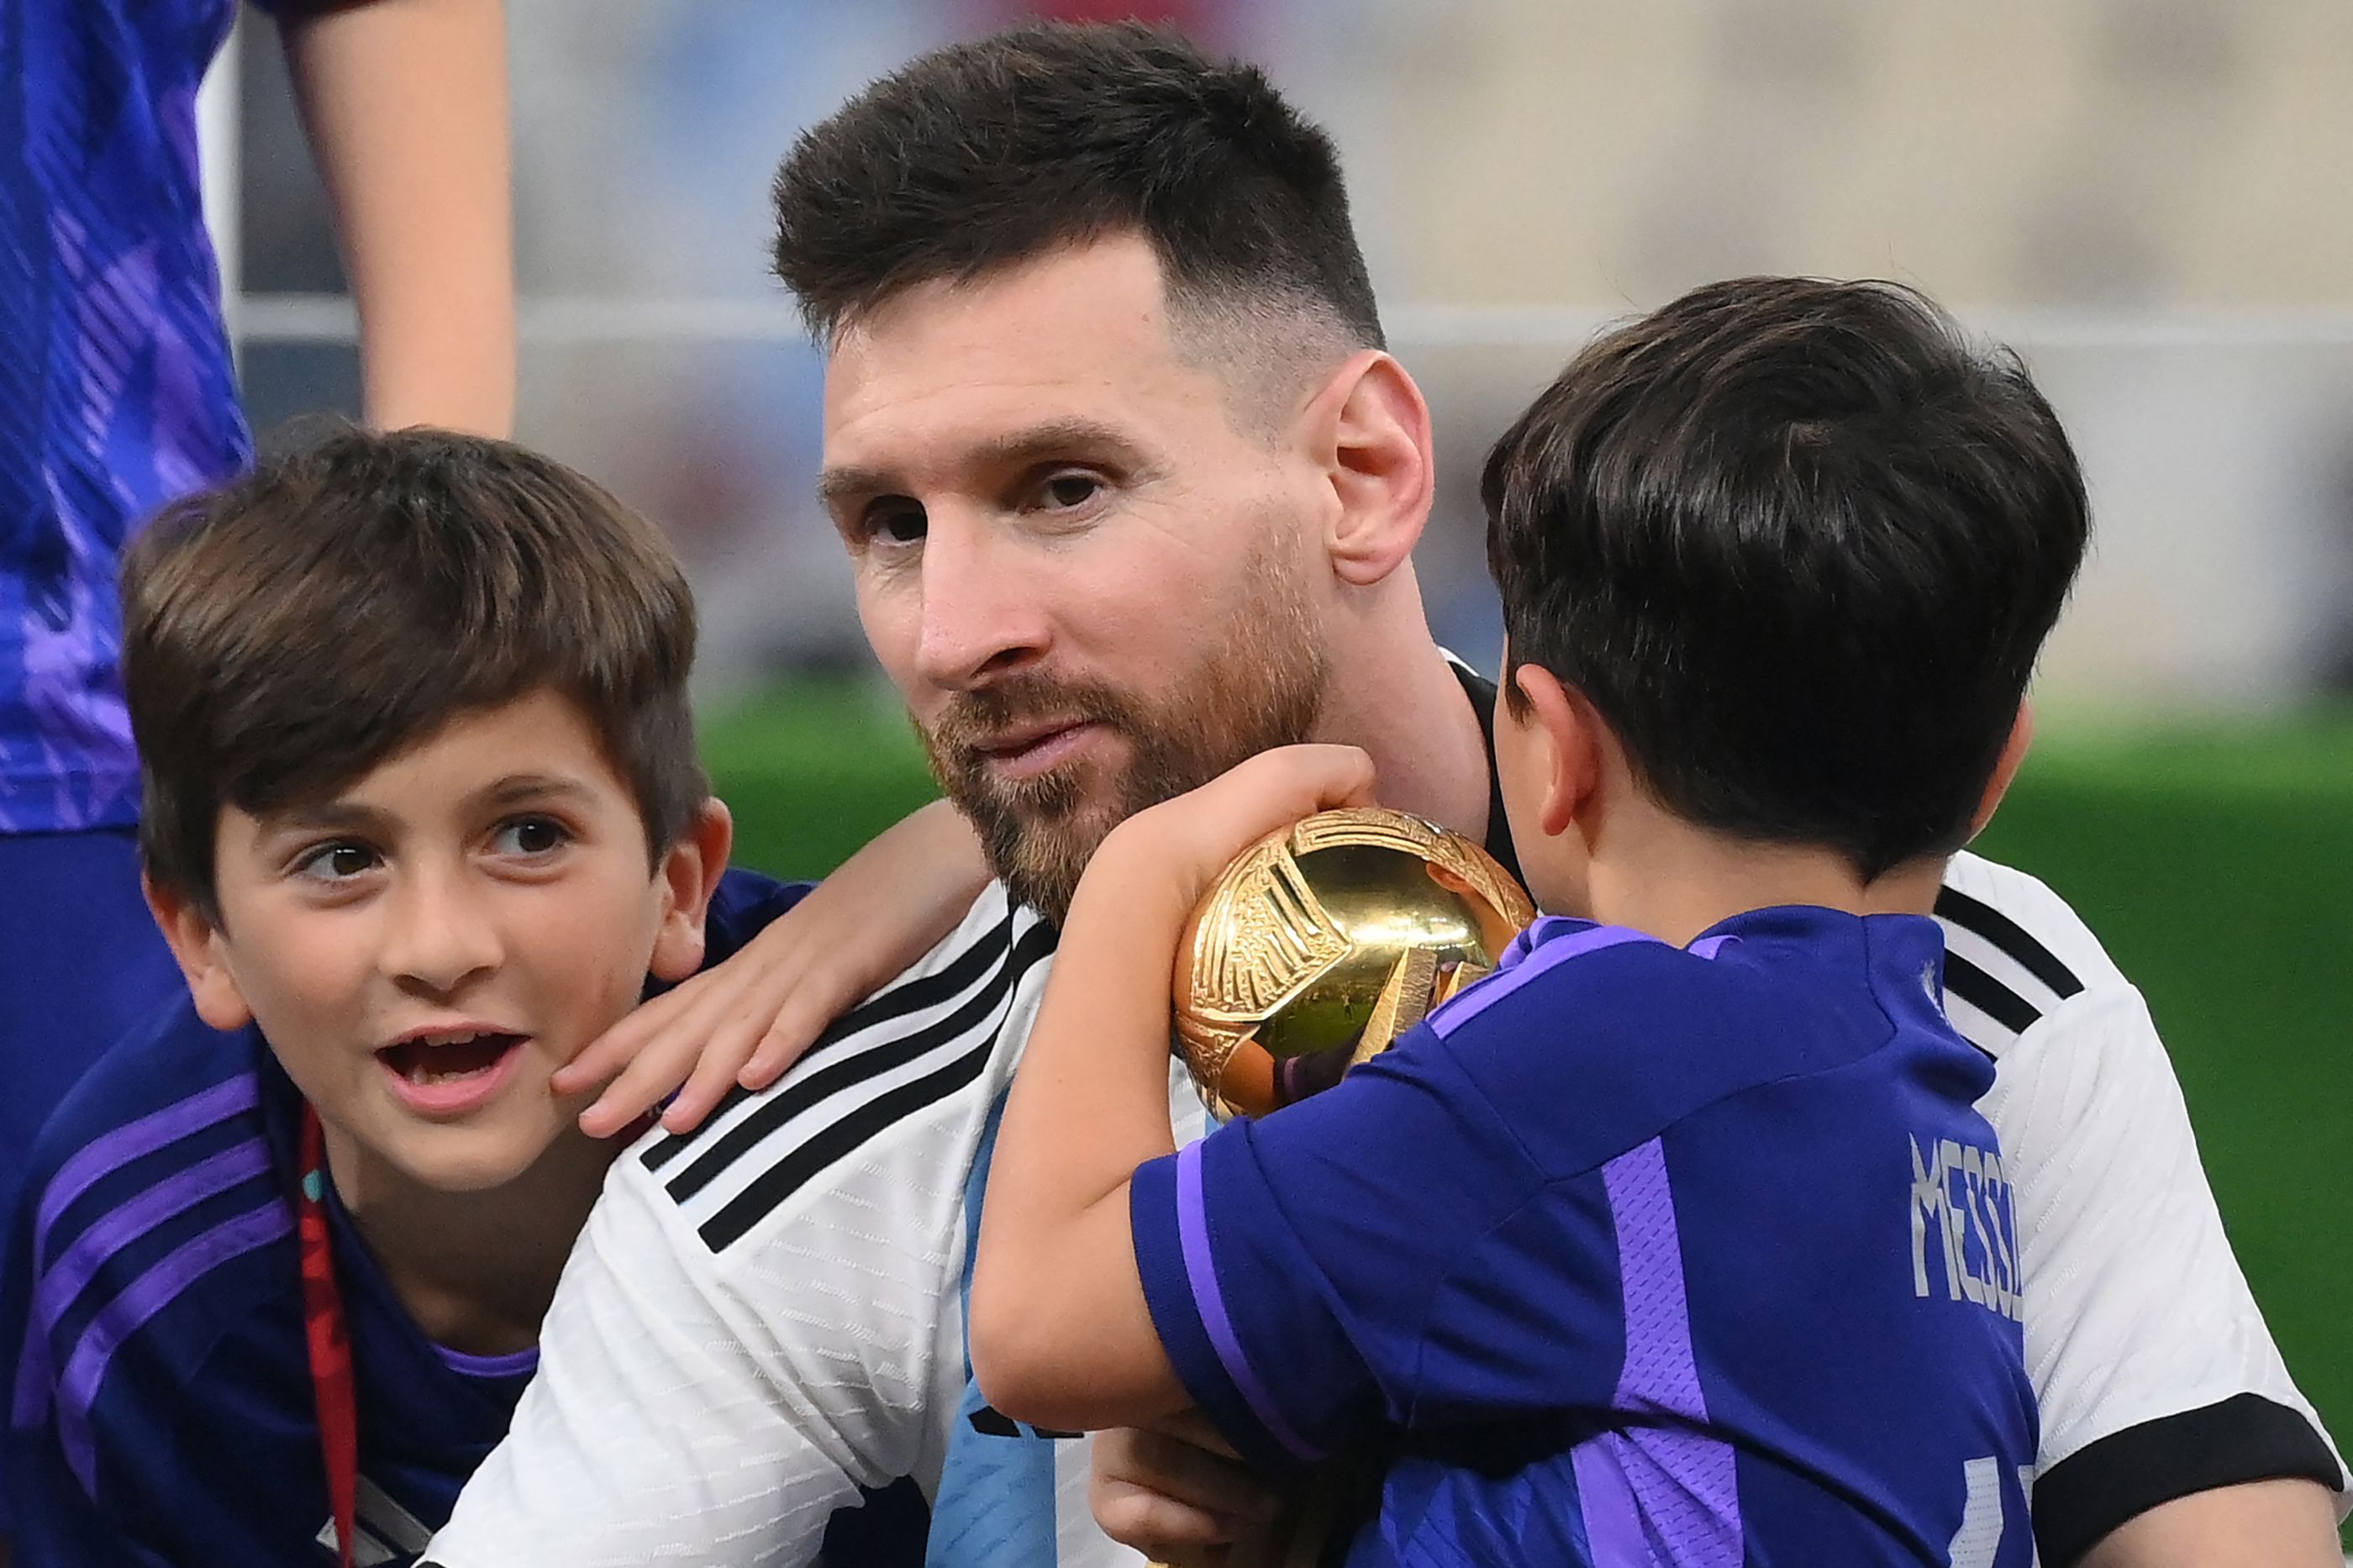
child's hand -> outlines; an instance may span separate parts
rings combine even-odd
[[[1114,1428],[1096,1434],[1092,1450],[1089,1504],[1098,1525],[1114,1541],[1136,1550],[1165,1568],[1226,1563],[1228,1547],[1276,1517],[1276,1496],[1258,1482],[1198,1411],[1187,1411],[1155,1429]]]
[[[1113,863],[1104,875],[1123,880],[1144,875],[1165,878],[1187,908],[1243,850],[1261,837],[1323,810],[1373,804],[1374,769],[1369,756],[1358,747],[1326,744],[1299,744],[1261,752],[1209,783],[1130,818],[1109,836],[1091,866]]]
[[[987,870],[976,839],[965,820],[944,802],[924,807],[883,833],[731,958],[637,1008],[554,1075],[552,1086],[559,1095],[583,1092],[619,1074],[579,1119],[583,1130],[596,1137],[626,1131],[673,1089],[679,1091],[660,1119],[670,1132],[690,1131],[709,1115],[733,1084],[754,1090],[768,1087],[798,1059],[827,1025],[893,978],[952,931],[987,881]]]

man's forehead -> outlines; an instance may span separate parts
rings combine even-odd
[[[1081,252],[1061,253],[974,281],[919,284],[845,327],[830,347],[825,395],[825,489],[838,491],[843,472],[971,467],[1044,446],[1121,445],[1140,450],[1160,445],[1197,420],[1217,416],[1221,387],[1214,376],[1174,350],[1152,257],[1106,253],[1107,242]]]

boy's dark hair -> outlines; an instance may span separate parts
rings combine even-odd
[[[216,920],[214,850],[219,814],[228,805],[257,814],[328,796],[453,718],[548,688],[576,701],[614,768],[632,787],[655,862],[685,831],[707,797],[685,689],[696,640],[693,600],[675,559],[658,531],[598,486],[557,463],[509,443],[422,428],[379,434],[345,428],[217,489],[169,505],[128,551],[122,573],[124,680],[142,769],[142,847],[148,873]]]
[[[1382,331],[1331,139],[1293,110],[1255,66],[1212,60],[1177,36],[1132,24],[1032,26],[934,51],[874,83],[797,141],[775,181],[775,267],[820,341],[907,288],[937,280],[968,281],[1059,248],[1124,232],[1142,233],[1156,250],[1172,303],[1212,315],[1284,309],[1318,317],[1356,346],[1381,346]]]
[[[1588,345],[1492,449],[1482,477],[1491,565],[1502,593],[1511,662],[1541,666],[1588,698],[1628,749],[1646,784],[1668,808],[1696,823],[1757,839],[1834,846],[1870,878],[1914,858],[1959,847],[2015,718],[2037,655],[2065,599],[2087,543],[2087,498],[2074,455],[2055,416],[2013,354],[1976,350],[1936,305],[1896,284],[1755,277],[1705,286]]]

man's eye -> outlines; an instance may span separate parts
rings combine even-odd
[[[295,868],[297,874],[324,881],[345,879],[360,875],[372,868],[378,863],[377,855],[364,847],[349,843],[336,843],[321,846],[298,859]]]
[[[880,502],[870,508],[864,519],[865,531],[870,540],[894,546],[903,546],[920,542],[927,532],[927,519],[921,506],[902,500],[896,503]]]
[[[1081,470],[1066,470],[1054,474],[1046,479],[1040,489],[1040,500],[1049,510],[1070,510],[1083,506],[1095,498],[1104,487],[1099,475]]]
[[[529,858],[543,856],[568,842],[571,835],[559,824],[546,817],[525,817],[501,826],[494,836],[493,844],[499,853]]]

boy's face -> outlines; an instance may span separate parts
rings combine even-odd
[[[206,1021],[223,1029],[257,1022],[292,1079],[320,1112],[331,1152],[354,1143],[416,1180],[446,1190],[484,1189],[518,1177],[569,1127],[579,1105],[554,1099],[547,1078],[636,1004],[648,973],[682,979],[701,963],[704,905],[725,860],[728,825],[718,805],[649,871],[644,826],[631,790],[606,760],[586,721],[571,700],[544,689],[493,709],[459,716],[332,796],[259,816],[225,807],[216,834],[217,927],[166,891],[150,890]]]

